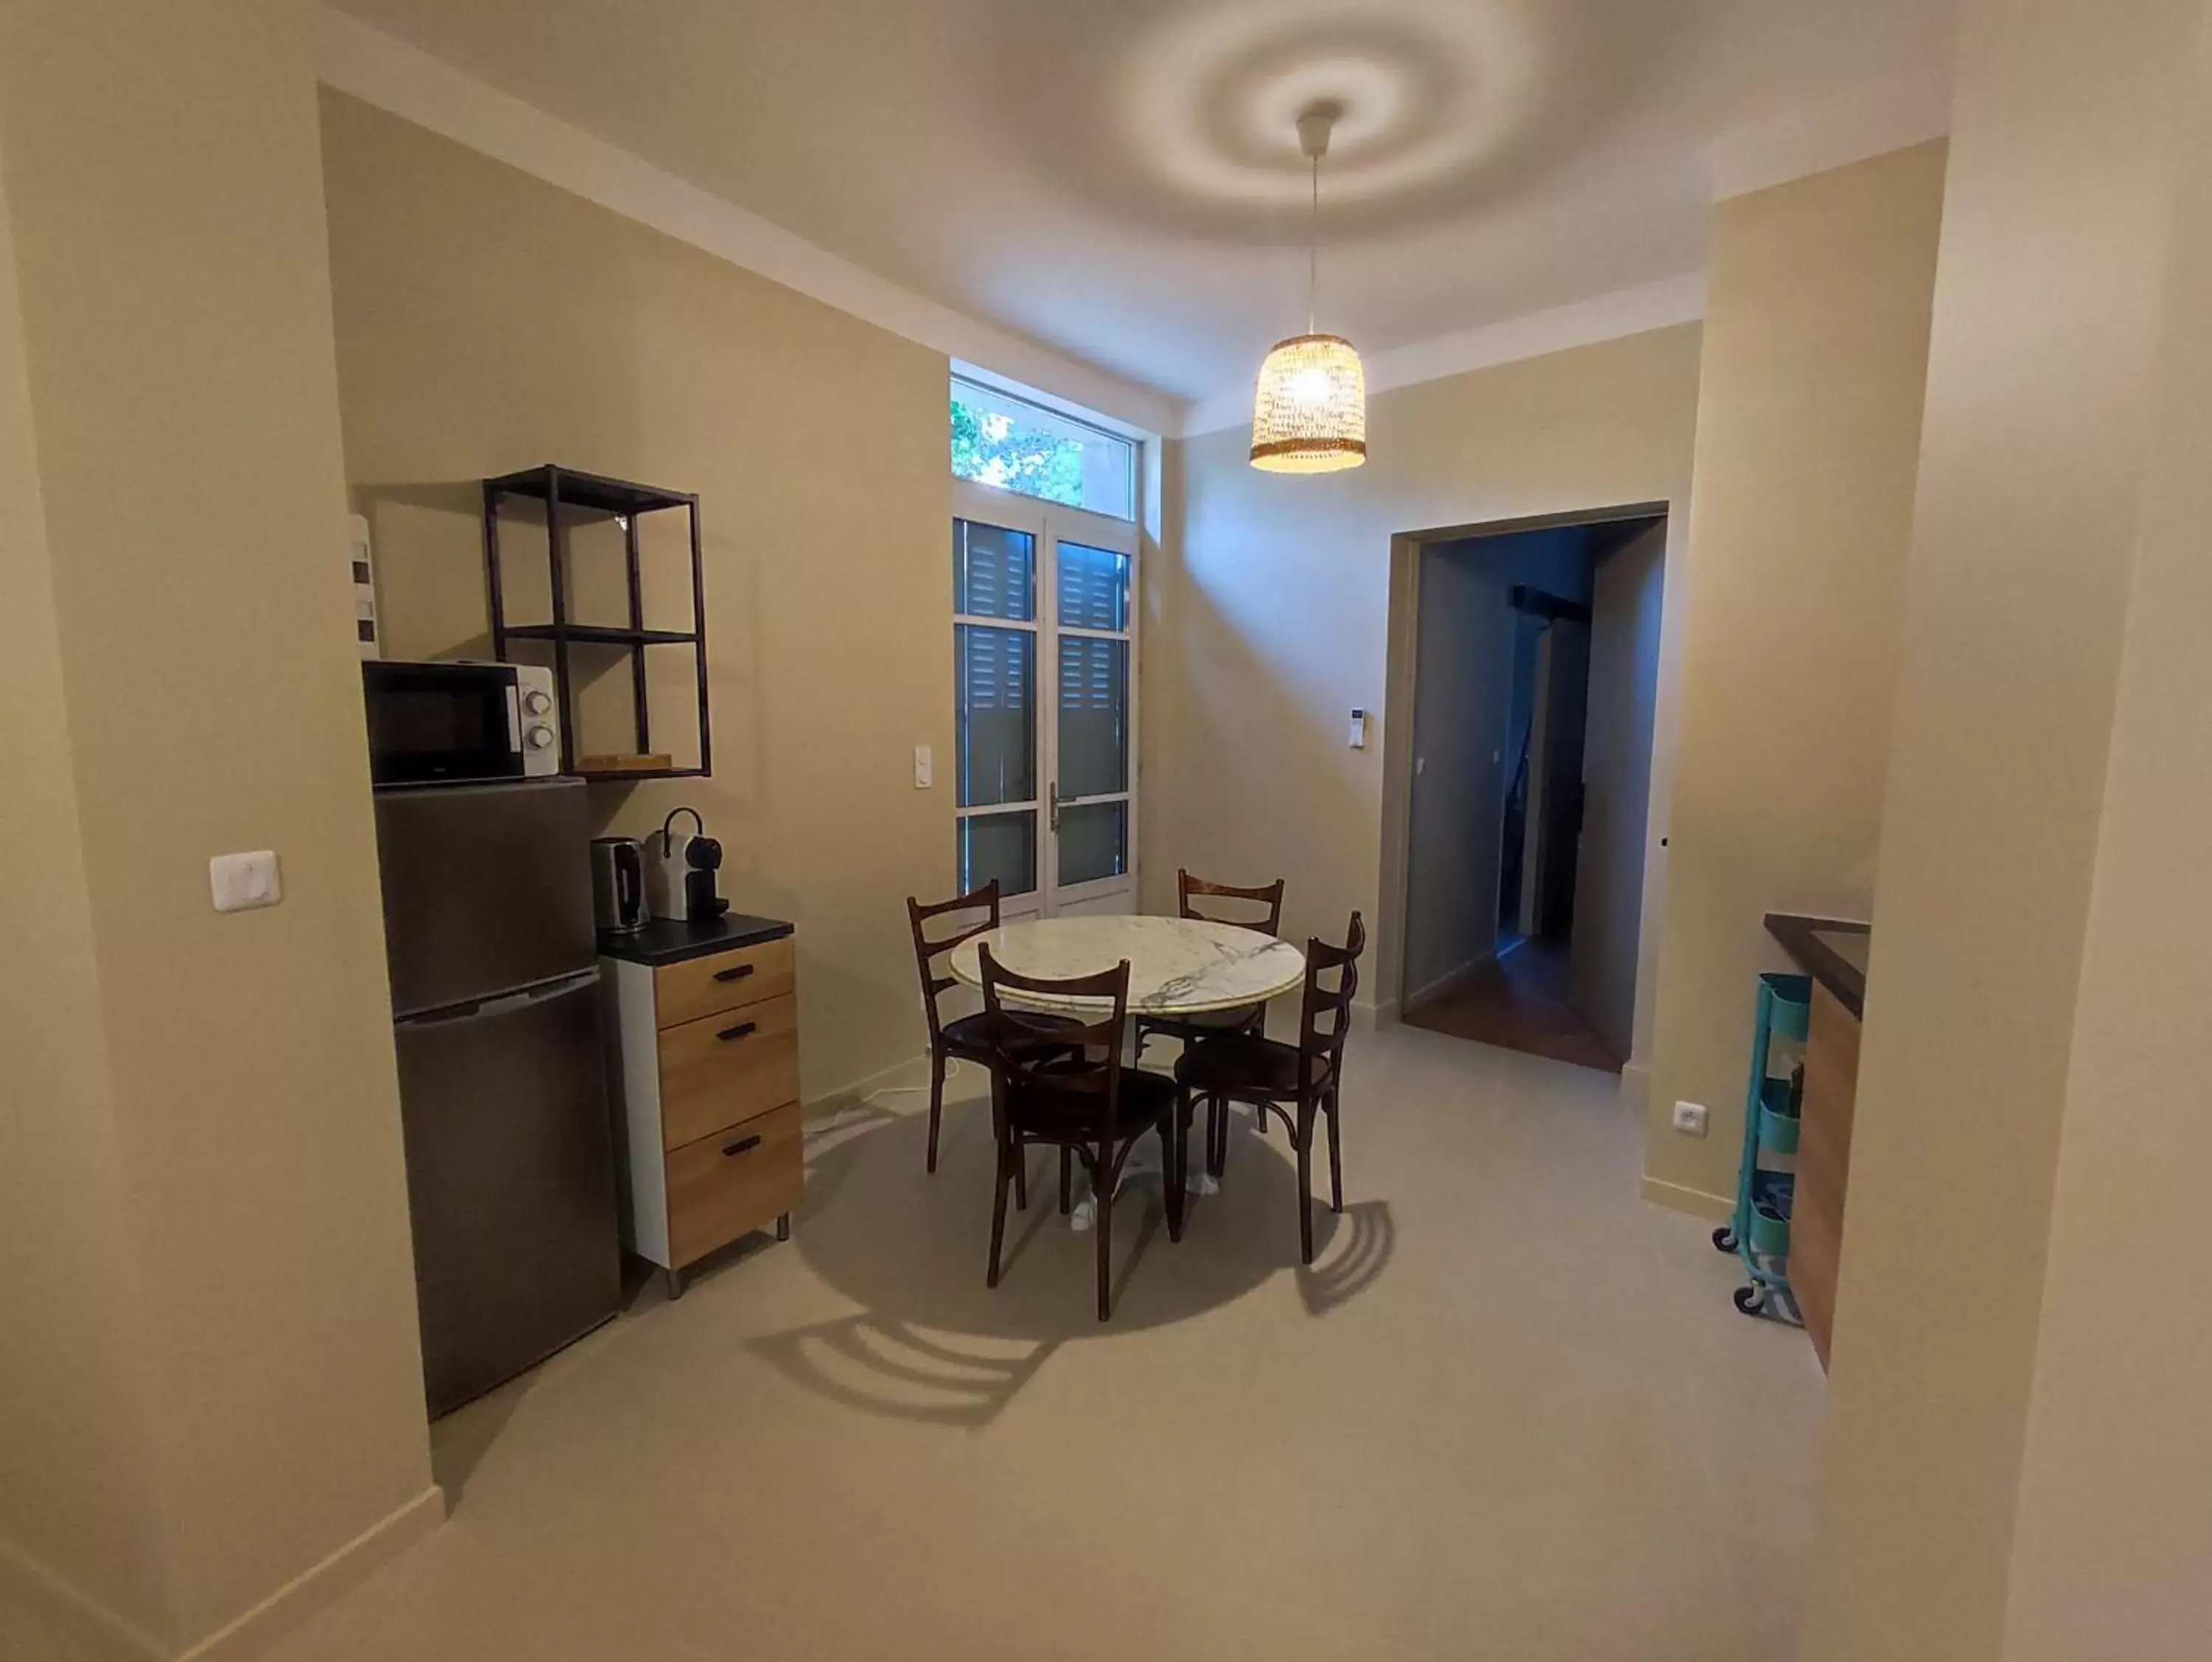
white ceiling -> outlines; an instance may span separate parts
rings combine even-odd
[[[1292,119],[1313,98],[1336,97],[1347,107],[1323,174],[1320,322],[1374,353],[1460,332],[1695,271],[1702,265],[1712,143],[1872,88],[1926,77],[1949,60],[1949,0],[340,0],[351,15],[904,289],[1171,398],[1196,400],[1244,388],[1267,344],[1304,326],[1308,179]]]

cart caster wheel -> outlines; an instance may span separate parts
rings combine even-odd
[[[1747,1315],[1757,1315],[1760,1313],[1765,1299],[1765,1290],[1753,1285],[1736,1288],[1732,1296],[1735,1306],[1739,1312]]]
[[[1732,1227],[1729,1226],[1722,1226],[1712,1231],[1711,1239],[1715,1249],[1723,1253],[1732,1253],[1737,1251],[1738,1242]]]

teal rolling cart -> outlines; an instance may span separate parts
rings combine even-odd
[[[1796,1311],[1788,1278],[1789,1240],[1802,1094],[1802,1048],[1808,1032],[1812,983],[1809,977],[1771,972],[1760,976],[1735,1209],[1730,1222],[1712,1232],[1715,1248],[1740,1257],[1748,1281],[1733,1294],[1737,1310],[1753,1315],[1765,1313],[1778,1296]]]

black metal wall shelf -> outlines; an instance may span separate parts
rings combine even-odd
[[[700,520],[698,496],[549,465],[483,481],[484,553],[495,658],[506,660],[508,641],[538,641],[551,643],[561,729],[562,772],[613,783],[650,778],[705,776],[711,772],[710,721]],[[646,664],[649,648],[690,647],[696,669],[699,766],[586,771],[578,767],[575,684],[572,650],[578,647],[618,648],[629,655],[636,753],[653,755]],[[623,528],[628,620],[627,626],[578,623],[568,616],[568,539],[577,514],[616,516]],[[638,516],[662,511],[684,513],[688,518],[693,628],[689,631],[646,629]],[[514,625],[506,618],[500,538],[500,505],[509,496],[544,503],[551,621]]]

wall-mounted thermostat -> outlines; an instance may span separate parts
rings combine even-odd
[[[1348,743],[1352,749],[1363,749],[1366,747],[1368,715],[1364,709],[1353,709],[1351,712]]]

